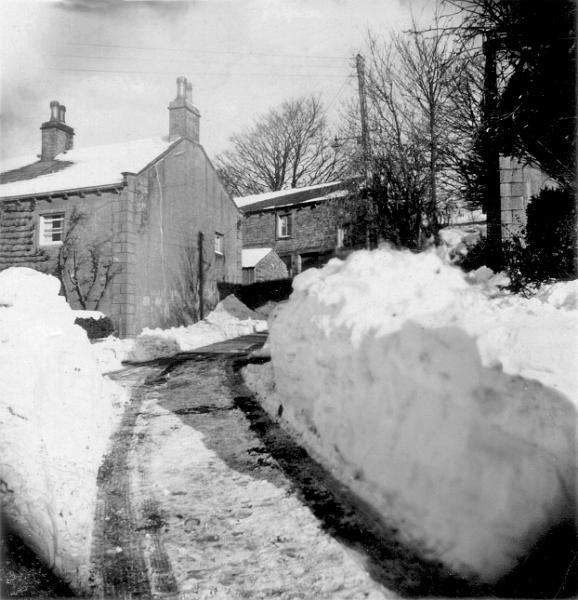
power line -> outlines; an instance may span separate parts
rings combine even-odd
[[[333,105],[336,101],[344,89],[349,80],[353,78],[353,74],[345,78],[338,91],[332,99],[328,105],[326,110],[329,111],[329,110]]]
[[[145,57],[104,56],[65,54],[50,54],[48,57],[58,59],[66,58],[93,60],[107,60],[128,61],[132,60],[139,61],[149,61],[152,59]],[[314,65],[303,63],[291,63],[291,67],[305,68],[330,69],[345,69],[346,65]],[[164,58],[155,58],[154,62],[169,62],[174,63],[178,61],[189,61],[192,59],[182,58],[184,59]]]
[[[136,70],[114,70],[79,68],[47,67],[47,70],[70,72],[86,72],[103,73],[126,74],[159,74],[163,75],[180,73],[180,71],[172,71],[168,70],[158,71],[144,70],[140,71]],[[272,73],[268,72],[256,73],[251,73],[243,72],[238,74],[239,76],[272,77],[289,77],[298,78],[303,77],[326,78],[336,78],[341,79],[343,75],[336,75],[305,73],[301,74],[295,73]],[[208,70],[201,73],[201,76],[231,76],[235,74],[231,72],[224,72],[220,73],[214,71]],[[350,78],[355,77],[351,74]]]
[[[223,55],[246,56],[279,57],[301,58],[305,59],[338,60],[344,60],[349,57],[343,56],[314,55],[298,54],[268,53],[254,52],[243,52],[221,51],[190,49],[129,45],[108,44],[90,43],[69,43],[69,46],[97,47],[106,48],[129,49],[135,49],[161,51],[166,51],[197,54],[216,54]]]

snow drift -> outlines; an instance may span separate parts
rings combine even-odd
[[[163,330],[146,328],[135,338],[120,339],[113,336],[92,343],[92,351],[102,373],[121,370],[123,361],[143,362],[188,351],[236,337],[267,330],[267,322],[251,310],[233,295],[229,295],[203,320],[188,326],[175,327]]]
[[[203,320],[188,326],[175,327],[167,329],[151,329],[145,328],[139,336],[135,338],[134,343],[127,355],[127,360],[139,362],[189,351],[225,340],[266,330],[267,326],[266,321],[259,319],[258,315],[249,309],[233,295],[229,295],[219,303],[213,311]]]
[[[56,278],[25,268],[10,268],[0,273],[0,496],[4,523],[15,530],[36,553],[77,591],[81,591],[87,584],[95,502],[97,489],[96,477],[109,437],[119,417],[125,397],[121,388],[101,375],[96,365],[86,333],[74,323],[75,315],[58,292],[60,285]]]
[[[434,253],[418,254],[380,250],[355,252],[344,262],[332,259],[323,270],[312,269],[295,278],[292,298],[270,319],[270,342],[277,403],[283,404],[283,415],[311,450],[328,464],[332,471],[391,522],[395,522],[410,542],[458,571],[492,583],[510,571],[540,537],[558,523],[574,518],[576,482],[576,406],[576,368],[576,312],[556,308],[555,302],[569,308],[573,302],[559,290],[531,300],[489,296],[486,276],[469,283],[461,270],[447,265]]]

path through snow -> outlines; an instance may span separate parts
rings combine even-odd
[[[418,559],[396,541],[396,531],[383,531],[353,498],[278,427],[243,389],[230,357],[201,355],[172,366],[165,373],[151,377],[152,367],[138,367],[119,375],[133,389],[133,400],[115,440],[115,446],[102,471],[98,536],[94,557],[101,568],[102,579],[98,584],[105,596],[133,594],[152,595],[179,593],[182,597],[236,600],[242,598],[328,599],[387,598],[397,595],[473,595],[465,583]],[[147,385],[139,385],[144,375],[150,376]]]

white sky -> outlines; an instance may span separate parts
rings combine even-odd
[[[67,123],[76,129],[75,147],[103,144],[168,134],[168,104],[176,94],[176,76],[185,74],[193,84],[193,101],[201,113],[201,141],[210,156],[226,148],[228,136],[250,125],[255,117],[286,99],[309,93],[320,94],[335,119],[341,102],[357,91],[352,56],[362,50],[368,29],[381,34],[408,25],[411,5],[415,12],[427,11],[434,0],[159,0],[149,2],[134,0],[0,0],[1,70],[0,74],[1,124],[0,150],[3,157],[37,153],[40,149],[40,124],[49,119],[49,102],[56,99],[67,106]]]

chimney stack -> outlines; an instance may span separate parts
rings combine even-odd
[[[197,142],[199,141],[199,130],[200,112],[192,105],[192,83],[188,81],[186,77],[177,77],[177,96],[169,105],[169,141],[171,142],[181,137],[185,137]]]
[[[73,145],[74,129],[65,124],[66,107],[57,101],[52,101],[50,104],[50,120],[41,125],[41,160],[52,160],[59,154],[72,149]]]

